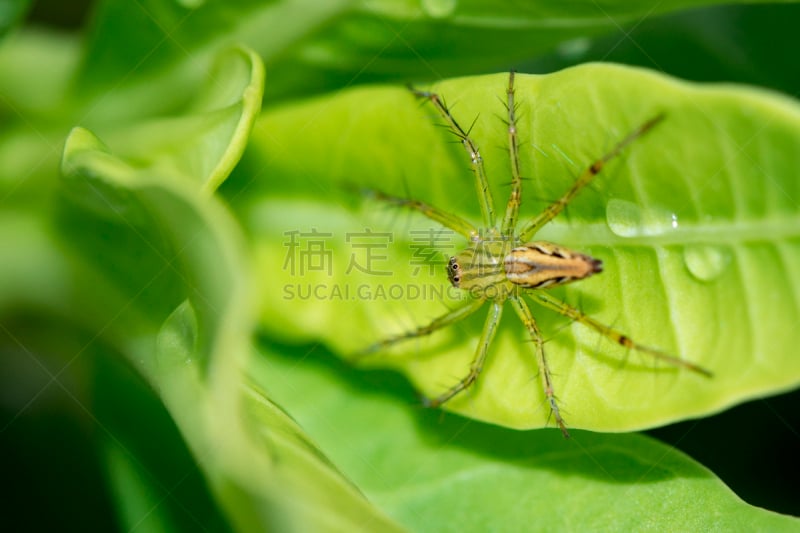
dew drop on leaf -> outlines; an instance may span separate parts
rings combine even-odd
[[[684,251],[684,261],[690,273],[697,279],[701,281],[708,282],[712,281],[721,275],[730,261],[730,256],[728,252],[721,248],[715,246],[705,245],[694,245],[687,247]]]
[[[455,10],[457,6],[457,0],[422,0],[421,5],[426,14],[432,18],[441,19],[450,16]]]
[[[661,235],[678,229],[678,220],[677,215],[669,211],[655,208],[642,209],[639,205],[629,201],[618,199],[610,199],[606,207],[606,222],[611,231],[621,237],[629,238],[643,236]]]
[[[641,209],[635,203],[617,199],[610,199],[607,205],[606,212],[606,220],[608,225],[612,232],[621,237],[633,237],[641,234],[642,220],[642,216]]]
[[[565,59],[577,60],[585,55],[590,49],[592,44],[592,40],[586,37],[579,37],[581,38],[572,39],[559,44],[556,48],[556,52]]]

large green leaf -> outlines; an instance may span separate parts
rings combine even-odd
[[[245,380],[244,366],[250,356],[255,304],[241,234],[226,209],[207,192],[230,172],[244,146],[249,127],[259,108],[263,80],[260,60],[255,54],[237,49],[221,57],[225,76],[212,77],[194,111],[176,119],[145,123],[107,133],[110,147],[119,146],[116,153],[87,130],[77,127],[67,140],[64,155],[63,197],[58,210],[57,238],[74,265],[68,277],[81,299],[72,320],[81,320],[128,360],[156,391],[178,426],[225,516],[236,529],[296,531],[335,529],[369,529],[366,522],[383,530],[396,529],[323,455],[286,413]],[[111,443],[109,463],[118,485],[140,495],[141,501],[128,500],[122,511],[131,528],[148,518],[137,513],[148,508],[147,483],[135,479],[137,473],[128,457],[120,457],[117,442]],[[159,513],[150,524],[155,526],[167,516]]]
[[[654,5],[624,1],[597,2],[584,0],[566,3],[509,1],[488,4],[477,0],[375,0],[367,2],[351,0],[284,0],[265,3],[251,0],[191,2],[164,0],[144,0],[133,3],[108,1],[99,3],[78,88],[88,94],[110,90],[98,107],[92,109],[93,116],[135,109],[174,105],[201,72],[195,64],[222,44],[241,41],[257,51],[266,62],[272,81],[266,89],[270,97],[289,98],[358,83],[416,78],[436,78],[495,70],[534,57],[565,41],[618,30],[623,25],[684,8],[714,4],[718,1],[669,0]],[[119,103],[123,101],[129,102],[127,109]]]
[[[291,411],[315,439],[376,504],[412,531],[664,531],[751,530],[792,531],[798,529],[797,519],[769,512],[742,502],[713,474],[678,451],[639,435],[605,435],[575,430],[572,441],[566,441],[556,432],[516,432],[434,412],[408,409],[405,386],[385,374],[358,372],[334,362],[334,358],[323,350],[304,346],[291,350],[264,342],[263,360],[255,369],[272,396]]]
[[[800,379],[800,361],[795,355],[800,279],[794,266],[800,253],[800,189],[794,172],[800,162],[800,110],[793,100],[743,87],[691,85],[641,70],[595,64],[540,77],[518,75],[516,88],[524,182],[522,216],[531,217],[570,186],[576,175],[628,133],[660,112],[667,118],[614,162],[560,216],[537,236],[591,253],[605,262],[603,274],[552,293],[638,340],[711,369],[713,378],[659,364],[637,352],[629,353],[581,326],[535,306],[534,313],[548,341],[545,347],[554,376],[554,388],[569,426],[605,431],[631,430],[714,412],[739,401],[795,387]],[[422,232],[438,225],[352,193],[353,185],[418,199],[481,223],[466,155],[430,110],[402,88],[366,88],[266,113],[255,129],[252,153],[225,192],[251,233],[263,281],[262,320],[267,332],[292,342],[321,340],[344,358],[389,335],[408,331],[463,303],[457,291],[449,290],[442,263],[465,242],[449,234],[435,251]],[[549,418],[529,337],[509,308],[475,387],[447,404],[445,408],[482,420],[518,428],[543,427]],[[504,205],[510,178],[502,96],[508,75],[449,80],[433,87],[452,105],[456,118],[468,126],[482,151],[497,205]],[[486,310],[458,325],[372,356],[370,363],[402,369],[426,396],[436,396],[468,372]],[[422,261],[420,252],[434,252],[435,265]]]

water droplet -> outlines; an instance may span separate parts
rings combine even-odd
[[[566,59],[576,60],[585,55],[591,46],[592,43],[590,39],[582,37],[563,42],[557,46],[556,51],[561,56]]]
[[[606,214],[606,220],[611,231],[622,237],[650,236],[663,234],[678,228],[678,220],[677,215],[665,210],[654,208],[643,209],[637,204],[624,200],[612,199],[607,203]]]
[[[642,217],[641,210],[636,204],[618,199],[612,199],[607,203],[606,216],[607,223],[612,232],[623,237],[633,237],[639,235],[642,222]]]
[[[421,5],[422,9],[432,18],[444,18],[450,16],[455,10],[457,6],[457,0],[422,0]]]
[[[684,251],[684,261],[690,273],[699,280],[708,282],[713,280],[721,275],[727,265],[730,261],[730,254],[725,250],[716,246],[704,245],[695,245],[687,247]]]

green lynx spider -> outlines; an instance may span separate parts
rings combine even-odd
[[[416,329],[378,342],[367,348],[363,353],[372,353],[405,340],[427,335],[466,318],[476,312],[488,301],[491,305],[474,358],[467,375],[442,394],[425,402],[428,406],[438,407],[472,385],[478,378],[500,321],[505,301],[509,301],[532,339],[542,387],[553,418],[565,437],[570,437],[556,400],[549,367],[544,350],[544,339],[526,302],[521,296],[520,289],[532,289],[524,293],[541,305],[590,328],[627,349],[632,349],[674,366],[685,368],[710,377],[710,371],[688,361],[636,342],[626,335],[586,315],[579,310],[539,290],[576,281],[602,271],[602,261],[549,242],[530,240],[541,228],[564,210],[571,200],[599,174],[606,163],[621,153],[623,149],[655,127],[665,116],[660,114],[645,122],[619,142],[606,154],[588,166],[564,195],[550,205],[540,214],[517,229],[518,215],[521,202],[522,177],[520,171],[513,70],[509,76],[506,97],[508,140],[512,179],[510,195],[501,225],[497,227],[493,201],[479,150],[469,135],[457,122],[439,96],[435,93],[411,89],[416,96],[429,101],[463,145],[470,159],[471,169],[475,177],[485,231],[481,232],[468,221],[420,201],[391,196],[377,191],[371,193],[377,199],[418,212],[467,238],[471,245],[450,259],[447,267],[448,277],[454,287],[469,291],[474,298],[469,304],[451,311]]]

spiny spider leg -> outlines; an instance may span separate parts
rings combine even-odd
[[[588,327],[593,329],[614,342],[626,348],[631,349],[650,355],[656,359],[677,367],[682,367],[712,378],[712,373],[706,369],[689,361],[637,343],[622,333],[596,320],[573,307],[559,300],[544,292],[538,291],[530,291],[526,293],[533,298],[540,304]]]
[[[458,123],[444,104],[438,94],[425,91],[421,91],[411,88],[412,93],[421,98],[426,98],[431,102],[448,125],[450,129],[461,141],[470,159],[471,168],[476,179],[476,186],[484,222],[486,228],[493,228],[495,224],[494,204],[485,171],[483,160],[478,148],[469,135]]]
[[[595,176],[599,174],[606,163],[620,154],[622,150],[638,138],[642,136],[665,118],[663,113],[652,118],[633,131],[621,141],[614,146],[609,152],[589,166],[577,179],[569,190],[560,198],[551,204],[540,214],[521,228],[519,235],[522,242],[527,242],[546,224],[562,212],[567,205]]]
[[[539,370],[539,374],[546,399],[557,424],[565,438],[570,437],[556,401],[552,383],[552,379],[545,355],[544,350],[544,340],[529,308],[523,300],[517,296],[510,296],[510,300],[518,316],[525,326],[528,331],[535,346],[536,357]]]
[[[401,207],[411,209],[419,212],[428,218],[439,223],[448,228],[462,235],[471,241],[475,239],[479,233],[477,229],[469,222],[456,215],[448,213],[424,202],[410,199],[392,196],[376,190],[368,189],[364,192],[378,200]]]
[[[443,394],[435,398],[426,401],[426,405],[434,408],[441,405],[472,385],[480,374],[482,370],[488,351],[490,345],[493,339],[502,316],[503,302],[493,301],[491,309],[487,317],[475,356],[470,366],[469,373],[456,384]]]
[[[483,306],[486,300],[482,299],[474,299],[467,305],[460,307],[434,319],[427,325],[421,326],[414,330],[404,333],[376,342],[353,356],[352,361],[354,362],[368,355],[403,341],[432,334],[432,333],[462,320],[471,315]]]
[[[508,134],[509,152],[512,176],[511,192],[508,201],[502,227],[502,235],[507,236],[511,236],[516,226],[521,199],[521,177],[519,164],[518,141],[516,122],[516,112],[514,96],[514,71],[509,72],[509,78],[507,90]]]

